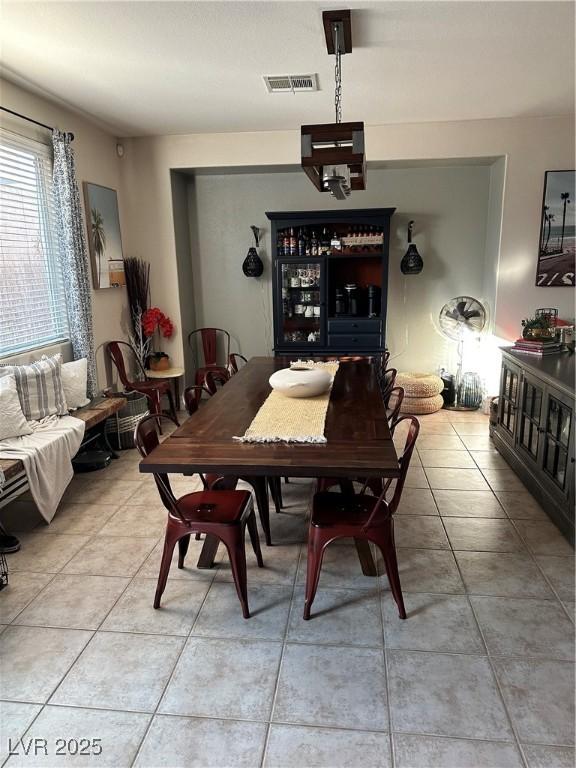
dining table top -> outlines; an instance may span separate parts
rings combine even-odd
[[[271,391],[269,377],[274,371],[290,366],[290,359],[281,357],[253,357],[191,417],[140,462],[140,472],[192,474],[198,472],[240,475],[310,477],[356,477],[361,476],[394,478],[399,476],[399,466],[375,369],[369,361],[342,361],[334,379],[325,421],[325,443],[259,443],[241,442],[233,438],[243,435]]]

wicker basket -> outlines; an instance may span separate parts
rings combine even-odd
[[[113,448],[118,450],[134,448],[134,431],[136,426],[141,419],[149,413],[148,398],[144,395],[134,392],[121,394],[126,400],[126,404],[120,409],[116,415],[109,417],[106,421],[105,430],[109,441]]]

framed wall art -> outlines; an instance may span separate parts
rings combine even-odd
[[[575,286],[576,225],[575,170],[562,170],[560,171],[547,171],[545,174],[539,246],[538,265],[536,280],[536,285],[544,287],[563,286]]]
[[[94,288],[99,289],[120,287],[125,285],[124,267],[118,205],[117,194],[115,190],[96,184],[88,182],[83,183],[89,250],[90,254]]]

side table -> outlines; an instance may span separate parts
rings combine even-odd
[[[173,387],[177,411],[181,409],[180,392],[180,380],[184,375],[184,368],[178,367],[172,367],[165,370],[154,371],[147,369],[145,371],[146,376],[150,379],[165,379],[170,380],[170,382]]]

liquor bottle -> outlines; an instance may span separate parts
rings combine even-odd
[[[319,254],[319,244],[317,236],[315,231],[312,232],[311,247],[311,256],[318,256]]]
[[[282,231],[280,230],[278,231],[277,240],[277,255],[280,256],[284,255],[283,236]]]
[[[334,232],[333,236],[330,243],[332,251],[341,251],[342,249],[342,244],[341,240],[338,235],[337,232]]]
[[[283,240],[283,255],[287,256],[288,255],[290,254],[290,241],[288,229],[284,229]]]
[[[310,255],[311,257],[311,239],[307,231],[305,233],[305,256],[309,257]]]
[[[325,226],[322,231],[320,242],[320,253],[323,255],[327,254],[330,250],[330,237],[328,231]]]
[[[289,254],[292,256],[297,255],[297,242],[295,232],[293,227],[291,226],[289,236]]]
[[[298,235],[298,256],[301,256],[299,257],[305,256],[305,243],[304,234],[302,229],[300,229]]]

